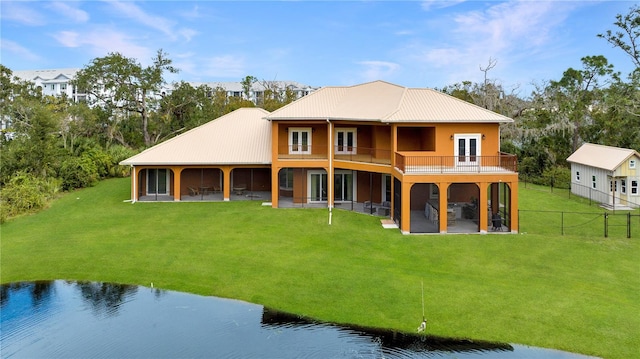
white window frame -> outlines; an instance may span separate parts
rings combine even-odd
[[[337,203],[346,203],[351,202],[355,200],[356,192],[356,185],[357,181],[356,174],[354,171],[348,170],[335,170],[334,175],[334,202]],[[347,199],[337,200],[335,199],[336,195],[335,190],[336,192],[335,180],[336,176],[341,176],[339,177],[344,178],[345,175],[351,175],[352,177],[351,194],[352,199]],[[343,184],[344,186],[344,182],[343,180]]]
[[[597,189],[597,187],[596,176],[594,175],[592,175],[592,187],[593,189]]]
[[[322,198],[319,200],[313,199],[312,192],[312,175],[320,175],[322,179],[323,174],[327,181],[329,181],[327,171],[323,170],[309,170],[307,173],[307,196],[309,203],[327,203],[328,197],[328,187],[329,189],[328,182],[326,185],[327,189],[327,193],[323,195],[327,198]]]
[[[635,180],[631,180],[631,186],[630,188],[631,192],[630,192],[632,196],[637,196],[640,194],[638,188],[639,187],[638,184],[640,181],[636,179]]]
[[[288,134],[289,154],[311,154],[312,142],[312,128],[289,128]],[[294,136],[294,132],[298,134],[298,140],[300,141],[302,138],[302,134],[305,133],[307,134],[308,142],[306,145],[306,150],[303,149],[304,144],[300,143],[294,144],[293,140]]]
[[[629,168],[631,169],[635,169],[636,167],[636,161],[634,159],[630,159],[632,160],[629,160]]]
[[[621,183],[621,194],[626,194],[626,179],[620,179]]]
[[[455,163],[462,166],[469,165],[476,166],[480,164],[481,150],[481,133],[473,134],[454,134],[454,149]],[[460,155],[459,151],[460,149],[459,142],[462,138],[465,142],[465,153],[462,155]],[[476,149],[475,154],[471,154],[470,149],[470,140],[476,140]]]
[[[353,154],[357,153],[357,128],[335,128],[335,154]],[[353,140],[351,146],[347,143],[340,146],[338,138],[340,133],[344,134],[343,135],[343,144],[347,139],[349,134],[351,134]]]
[[[575,178],[576,182],[580,182],[580,171],[576,171],[575,176]]]

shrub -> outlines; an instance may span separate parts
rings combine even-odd
[[[46,179],[39,178],[25,172],[17,172],[10,180],[0,191],[0,223],[3,223],[8,218],[38,210],[44,208],[60,189],[60,180],[52,178]]]
[[[100,177],[99,175],[98,168],[90,155],[85,153],[78,157],[69,157],[63,162],[59,171],[59,176],[62,181],[62,188],[65,190],[70,190],[76,188],[80,188],[92,186],[97,182]]]
[[[110,157],[110,165],[108,171],[108,175],[111,177],[125,177],[129,175],[130,171],[129,167],[125,166],[119,165],[119,162],[132,156],[136,154],[137,152],[124,146],[118,145],[113,145],[108,148],[107,152]]]

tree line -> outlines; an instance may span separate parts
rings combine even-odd
[[[194,86],[184,81],[172,84],[172,90],[165,93],[165,74],[179,72],[165,52],[159,49],[150,66],[143,67],[137,60],[115,53],[94,59],[77,73],[71,84],[78,92],[87,94],[87,101],[75,102],[65,97],[46,96],[34,84],[15,77],[10,69],[0,64],[0,115],[5,126],[0,137],[0,222],[17,215],[43,208],[59,192],[90,186],[103,178],[127,176],[130,169],[117,165],[120,161],[167,139],[242,107],[262,107],[270,112],[295,100],[296,96],[289,88],[282,88],[274,81],[262,81],[264,91],[255,103],[246,99],[253,84],[259,81],[256,77],[247,76],[240,81],[245,97],[229,96],[224,88],[212,88],[206,85]],[[490,71],[497,65],[497,60],[490,58],[488,64],[480,69],[485,75],[482,83],[467,81],[450,85],[437,90],[514,119],[513,123],[503,125],[501,132],[501,150],[518,155],[520,174],[530,181],[545,184],[569,183],[570,173],[565,159],[583,143],[588,142],[640,150],[640,7],[634,5],[627,14],[616,15],[615,28],[597,36],[627,54],[635,69],[630,74],[622,74],[602,55],[588,55],[581,59],[582,67],[578,69],[568,68],[558,79],[536,84],[528,98],[520,97],[516,88],[509,90],[498,80],[489,78]]]

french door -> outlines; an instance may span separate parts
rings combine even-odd
[[[356,129],[351,128],[345,129],[339,128],[336,129],[336,133],[335,146],[336,144],[335,153],[338,154],[356,154],[356,138]]]
[[[170,181],[169,180],[169,169],[147,169],[147,195],[154,195],[156,194],[161,195],[165,195],[169,193],[168,189]]]
[[[457,134],[454,136],[455,144],[455,149],[456,165],[462,165],[460,166],[469,165],[478,165],[480,153],[480,143],[481,134]]]
[[[309,174],[309,187],[308,185],[309,201],[312,202],[327,202],[327,176],[326,172],[322,171],[310,171]]]
[[[334,201],[338,202],[351,201],[353,200],[354,190],[354,176],[352,171],[335,171],[333,187],[334,193]],[[326,202],[328,198],[328,177],[326,171],[309,171],[308,190],[309,202]]]

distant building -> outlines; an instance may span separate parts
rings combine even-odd
[[[640,153],[632,149],[619,148],[595,144],[585,143],[566,159],[571,165],[571,193],[600,202],[604,207],[617,209],[634,208],[640,206]]]
[[[87,97],[85,93],[78,93],[74,86],[69,83],[75,76],[79,69],[73,68],[67,69],[30,70],[13,71],[13,75],[23,80],[31,82],[36,86],[41,88],[43,95],[54,96],[60,96],[65,95],[75,101],[85,101]]]
[[[36,86],[41,88],[44,95],[57,96],[65,95],[75,101],[87,101],[87,94],[78,92],[70,83],[80,69],[76,68],[63,69],[25,70],[14,71],[13,75],[25,81],[32,82]],[[251,101],[257,105],[263,97],[265,92],[268,88],[275,89],[282,91],[289,89],[296,95],[296,99],[305,96],[318,89],[317,87],[313,87],[293,81],[258,81],[253,84],[249,94],[245,94],[241,82],[188,82],[191,86],[196,87],[203,85],[207,85],[213,89],[220,88],[225,89],[228,97],[240,97]],[[163,95],[171,92],[171,86],[166,86],[162,91]]]

